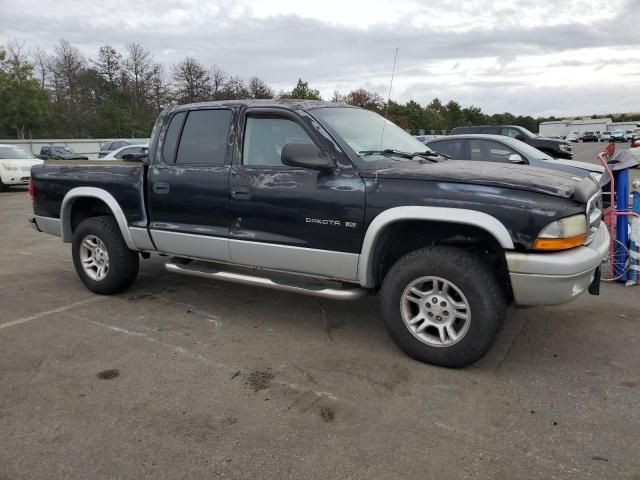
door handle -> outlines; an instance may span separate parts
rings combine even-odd
[[[250,187],[244,187],[241,186],[237,187],[233,187],[231,191],[231,194],[234,199],[250,199],[252,196],[252,191]]]
[[[157,182],[153,183],[153,192],[157,194],[165,194],[169,193],[170,189],[170,185],[168,183],[162,182]]]

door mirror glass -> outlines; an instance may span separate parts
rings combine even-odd
[[[508,158],[509,162],[516,164],[521,164],[525,163],[522,157],[518,154],[510,154]]]
[[[290,166],[314,169],[329,169],[334,168],[334,163],[327,152],[319,150],[315,144],[307,142],[289,142],[283,148],[281,154],[281,160],[282,164]]]

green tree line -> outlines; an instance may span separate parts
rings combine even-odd
[[[214,100],[288,98],[321,100],[320,92],[301,79],[291,91],[276,91],[257,76],[246,79],[228,73],[216,64],[209,68],[190,55],[168,68],[155,60],[151,52],[138,43],[128,44],[122,52],[109,45],[100,46],[94,57],[88,58],[66,40],[61,39],[51,53],[40,48],[28,48],[23,42],[12,41],[0,49],[0,138],[111,138],[148,137],[158,112],[170,105]],[[392,101],[387,102],[377,93],[361,88],[344,94],[336,91],[329,100],[346,103],[377,111],[412,133],[443,133],[456,126],[479,124],[506,124],[521,125],[536,133],[540,122],[557,119],[515,115],[508,113],[487,115],[477,106],[464,107],[454,100],[444,103],[435,97],[426,107],[413,100],[403,104]]]

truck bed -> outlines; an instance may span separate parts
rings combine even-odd
[[[41,165],[35,166],[32,170],[32,180],[36,195],[34,206],[35,215],[55,218],[59,218],[63,198],[70,190],[79,186],[100,188],[108,192],[115,198],[122,209],[129,224],[142,227],[146,226],[146,211],[144,201],[145,165],[137,162],[91,160],[87,161],[56,161],[50,160]]]

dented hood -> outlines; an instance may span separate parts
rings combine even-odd
[[[585,202],[599,190],[596,181],[590,177],[583,178],[562,172],[522,165],[505,164],[490,162],[454,160],[435,163],[421,163],[417,161],[398,161],[391,165],[381,165],[378,170],[368,170],[364,176],[377,176],[381,178],[410,179],[475,184],[480,185],[504,187],[541,193],[564,198],[571,198],[578,201]]]

